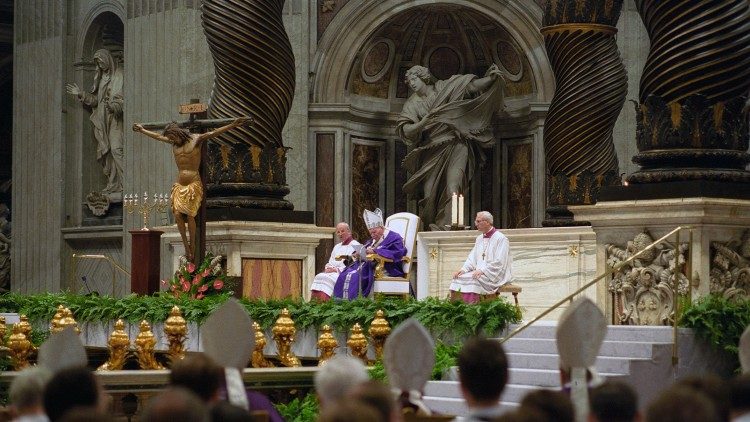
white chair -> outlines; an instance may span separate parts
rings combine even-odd
[[[410,284],[409,279],[411,267],[414,267],[413,262],[416,249],[416,237],[418,232],[421,228],[421,222],[418,216],[407,212],[402,212],[391,215],[387,218],[385,224],[386,228],[399,234],[402,238],[407,251],[402,261],[403,265],[404,277],[393,277],[385,275],[378,278],[379,271],[377,269],[372,291],[373,294],[382,294],[408,296],[410,292]],[[379,267],[382,274],[382,267],[385,262],[391,262],[390,260],[376,255],[374,259],[378,261],[377,267]]]

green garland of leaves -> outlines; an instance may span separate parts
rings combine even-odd
[[[695,302],[686,304],[680,319],[680,325],[686,327],[694,329],[699,336],[709,341],[715,349],[725,351],[735,359],[735,364],[739,369],[738,346],[740,337],[750,322],[750,299],[735,301],[730,301],[719,295],[709,295]]]
[[[378,309],[382,309],[392,327],[411,317],[416,318],[437,337],[446,336],[458,338],[481,333],[494,335],[511,323],[519,323],[521,316],[520,311],[503,298],[474,305],[432,298],[419,301],[388,297],[373,299],[359,299],[351,301],[306,302],[292,299],[274,300],[240,300],[251,318],[263,327],[271,327],[284,307],[288,309],[298,329],[317,328],[327,324],[338,330],[347,330],[356,323],[369,325]],[[8,293],[0,295],[0,312],[15,312],[27,315],[32,323],[40,323],[50,321],[60,303],[69,308],[78,322],[105,322],[120,318],[131,323],[136,323],[144,319],[153,322],[165,321],[173,305],[180,306],[185,320],[200,324],[216,309],[229,298],[229,294],[208,296],[200,300],[174,297],[168,294],[149,296],[130,295],[122,298],[107,296],[85,296],[68,293],[46,293],[31,295]]]

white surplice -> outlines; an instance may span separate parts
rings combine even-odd
[[[488,239],[481,233],[476,239],[475,244],[462,268],[463,274],[453,279],[450,285],[450,290],[464,293],[489,294],[496,293],[499,287],[511,281],[512,277],[512,259],[509,252],[509,241],[500,231],[496,230]],[[484,274],[475,280],[472,273],[476,270],[481,270]]]
[[[315,290],[323,292],[329,296],[332,296],[334,287],[340,272],[346,267],[343,260],[336,260],[336,256],[350,256],[354,251],[354,247],[362,244],[353,239],[346,245],[342,243],[336,244],[333,249],[329,260],[324,267],[327,269],[335,269],[335,272],[326,272],[320,273],[315,276],[311,286],[311,290]]]

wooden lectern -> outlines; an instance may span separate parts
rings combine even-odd
[[[131,250],[131,292],[140,295],[149,295],[159,291],[160,273],[160,242],[163,231],[153,230],[131,230],[132,241]]]

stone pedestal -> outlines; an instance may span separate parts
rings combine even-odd
[[[609,201],[599,202],[595,205],[570,207],[576,219],[590,222],[596,235],[596,252],[597,274],[605,270],[608,258],[612,257],[613,248],[606,245],[614,245],[621,250],[629,249],[628,243],[647,229],[652,239],[657,239],[678,226],[692,227],[692,238],[686,230],[680,234],[680,244],[689,248],[684,256],[692,258],[692,270],[690,270],[690,261],[686,262],[688,274],[692,274],[692,286],[689,290],[693,299],[706,295],[713,291],[721,292],[727,288],[720,285],[724,276],[736,278],[735,271],[741,271],[743,258],[740,253],[736,254],[735,263],[718,264],[715,249],[731,249],[731,245],[744,244],[743,235],[750,225],[750,200],[695,197],[667,199]],[[633,246],[639,242],[631,242],[630,249],[637,250]],[[649,266],[650,262],[643,262],[643,268]],[[675,242],[674,236],[668,241]]]
[[[131,258],[131,292],[141,295],[149,295],[155,292],[159,291],[160,273],[160,238],[163,232],[156,230],[131,230],[132,241]]]
[[[206,225],[206,251],[226,257],[226,268],[228,276],[239,277],[243,281],[242,292],[244,296],[258,298],[279,298],[291,295],[300,295],[309,301],[309,289],[315,274],[315,249],[321,240],[331,238],[335,229],[331,227],[318,227],[312,224],[247,221],[209,221]],[[163,259],[162,278],[169,278],[179,266],[179,256],[184,255],[184,249],[176,225],[158,228],[164,231],[162,255]],[[263,281],[263,285],[254,283],[259,280]]]
[[[502,229],[502,233],[508,237],[512,259],[513,283],[523,288],[518,297],[525,321],[540,314],[556,302],[575,291],[598,275],[595,256],[596,242],[595,235],[590,226],[521,229]],[[452,274],[459,269],[465,261],[479,231],[465,231],[419,232],[417,238],[418,269],[417,276],[417,298],[435,297],[447,298]],[[606,290],[602,285],[584,292],[604,308]],[[555,321],[566,307],[562,306],[544,318]]]

